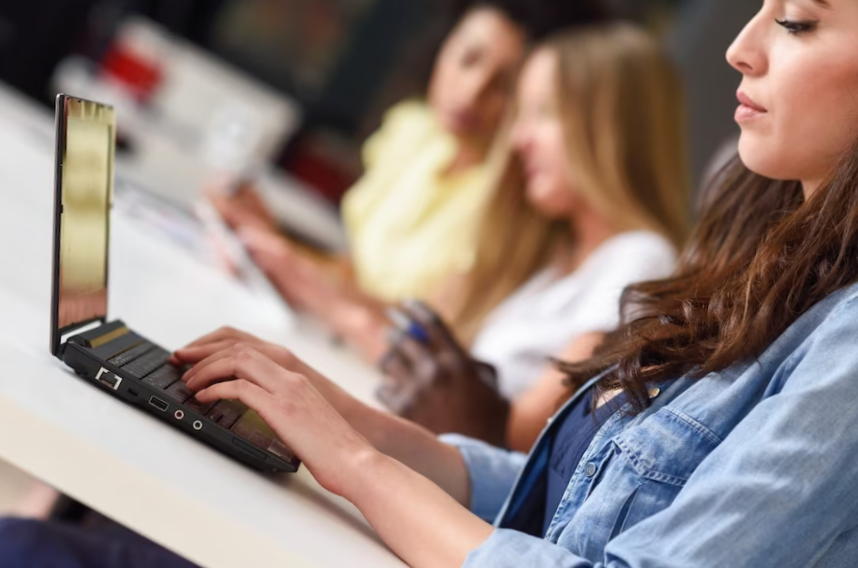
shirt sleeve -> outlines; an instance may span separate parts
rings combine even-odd
[[[471,500],[469,508],[476,515],[488,522],[493,522],[499,513],[527,459],[524,454],[503,450],[477,440],[454,434],[447,434],[439,437],[441,441],[458,448],[465,462],[469,476],[471,488]]]
[[[661,568],[721,568],[727,566],[753,566],[812,567],[838,538],[858,525],[858,435],[854,429],[858,419],[858,363],[855,345],[858,306],[853,298],[848,308],[832,314],[783,366],[784,374],[774,377],[772,387],[782,389],[756,406],[698,467],[672,505],[634,526],[607,544],[604,558],[584,559],[555,544],[514,531],[498,530],[466,559],[465,568],[517,568],[521,566],[561,568],[636,568],[654,566]],[[855,560],[854,546],[845,556],[825,566],[852,566]]]

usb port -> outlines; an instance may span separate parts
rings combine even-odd
[[[149,399],[149,404],[154,407],[163,412],[167,411],[169,406],[167,402],[157,397],[153,396]]]

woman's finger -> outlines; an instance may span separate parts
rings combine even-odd
[[[393,382],[399,383],[406,382],[411,376],[411,366],[408,358],[402,352],[396,344],[393,344],[380,361],[379,367],[383,374]]]
[[[197,393],[196,398],[200,403],[205,404],[219,400],[235,400],[241,402],[249,408],[257,412],[260,416],[278,435],[282,425],[278,424],[278,415],[276,399],[272,394],[250,381],[239,379],[215,384]]]
[[[177,366],[189,363],[194,364],[203,358],[192,361],[186,361],[186,351],[218,343],[223,344],[227,342],[236,343],[240,341],[248,342],[257,340],[252,336],[229,327],[222,327],[215,331],[199,338],[176,351],[169,358],[170,363]]]
[[[278,380],[277,375],[290,372],[284,369],[251,347],[239,344],[228,350],[214,355],[199,364],[192,370],[193,374],[186,379],[186,384],[191,391],[200,391],[214,383],[235,378],[249,381],[272,393],[277,390]]]
[[[224,351],[232,347],[237,343],[245,341],[238,338],[225,338],[220,340],[205,344],[185,347],[176,351],[172,356],[181,364],[185,364],[194,365],[204,360],[217,352]]]
[[[412,383],[400,383],[392,381],[388,378],[385,379],[376,391],[376,398],[387,408],[394,414],[401,415],[408,413],[414,407],[419,391]]]
[[[252,337],[245,333],[230,327],[222,327],[197,339],[185,346],[185,348],[208,344],[225,339],[230,338]]]
[[[233,349],[237,344],[227,349],[216,351],[196,364],[184,374],[181,380],[187,384],[191,382],[196,375],[204,368],[216,362],[233,356]]]
[[[254,254],[263,254],[283,256],[288,254],[289,249],[282,237],[267,230],[254,227],[247,227],[239,230],[238,237],[247,248]]]

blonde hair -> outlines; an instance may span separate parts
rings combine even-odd
[[[684,128],[683,100],[677,75],[656,40],[646,32],[630,24],[618,23],[604,26],[581,28],[555,37],[539,46],[557,55],[557,83],[556,104],[564,127],[570,164],[576,176],[576,192],[591,207],[622,231],[647,230],[658,232],[680,247],[688,234],[688,180]],[[529,205],[524,189],[524,178],[507,142],[488,163],[494,172],[494,189],[481,224],[475,264],[466,277],[449,318],[461,340],[471,343],[489,312],[551,261],[559,246],[575,246],[567,221],[550,220]]]

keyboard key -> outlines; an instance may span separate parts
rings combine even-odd
[[[171,365],[165,365],[162,367],[157,369],[146,377],[143,381],[143,383],[161,389],[166,389],[181,379],[184,370]]]
[[[208,412],[207,417],[225,428],[230,429],[247,410],[247,406],[235,401],[220,401]]]
[[[170,353],[156,346],[153,350],[136,359],[121,368],[122,370],[137,378],[142,379],[160,367],[164,366],[167,362],[169,358]]]
[[[193,397],[193,392],[189,390],[187,386],[181,381],[177,381],[164,392],[168,397],[180,403],[184,403]]]
[[[213,402],[204,404],[199,401],[195,398],[191,398],[185,402],[185,406],[203,415],[207,415],[218,401]]]
[[[121,367],[127,364],[133,360],[143,355],[155,347],[152,343],[144,341],[108,359],[109,362],[119,367]]]

